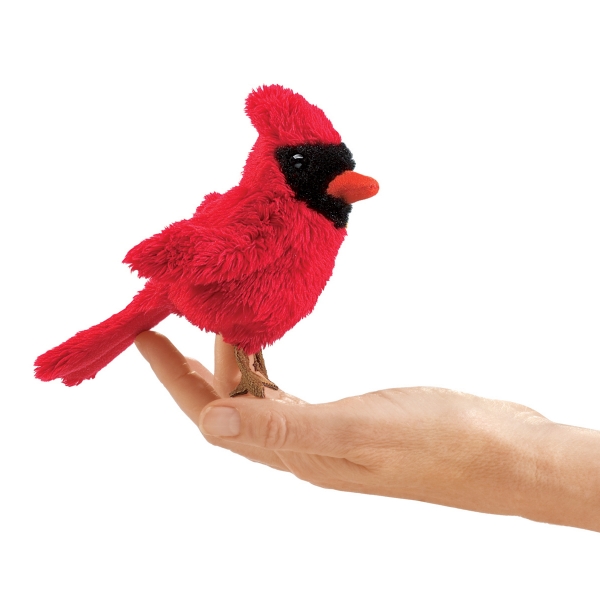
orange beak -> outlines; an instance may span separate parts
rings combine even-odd
[[[348,170],[337,176],[328,186],[327,193],[332,196],[343,199],[346,203],[353,203],[357,201],[369,198],[377,194],[379,190],[379,185],[377,181],[370,177]]]

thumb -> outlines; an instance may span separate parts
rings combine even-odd
[[[203,434],[271,450],[291,451],[335,457],[345,457],[351,448],[356,447],[359,430],[356,417],[344,413],[343,408],[338,402],[317,405],[301,404],[286,404],[276,400],[239,398],[212,402],[201,412],[199,426]]]

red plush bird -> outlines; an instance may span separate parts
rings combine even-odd
[[[278,389],[268,378],[261,352],[312,311],[333,270],[336,255],[344,238],[352,202],[377,194],[378,184],[374,179],[355,173],[353,157],[322,110],[310,104],[301,96],[276,84],[255,89],[246,99],[246,111],[259,135],[247,160],[240,183],[224,194],[209,193],[190,219],[177,222],[131,249],[123,261],[149,281],[125,309],[37,358],[35,376],[44,381],[60,378],[69,387],[91,378],[130,345],[138,334],[153,327],[170,314],[178,314],[202,329],[222,334],[224,341],[233,344],[242,379],[231,395],[249,393],[263,398],[265,387]]]

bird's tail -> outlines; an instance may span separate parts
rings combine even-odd
[[[68,340],[38,357],[35,362],[35,376],[42,381],[61,379],[66,386],[78,385],[84,380],[94,378],[99,371],[132,344],[138,334],[153,327],[175,310],[165,295],[158,294],[150,283],[139,292],[125,309],[89,329],[80,332]]]

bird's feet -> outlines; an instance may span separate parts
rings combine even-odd
[[[249,393],[259,398],[265,398],[264,388],[266,387],[275,390],[279,387],[268,379],[265,363],[261,351],[255,354],[252,368],[250,365],[250,360],[248,355],[242,350],[236,346],[234,350],[235,357],[242,376],[240,383],[229,395],[232,397]]]

